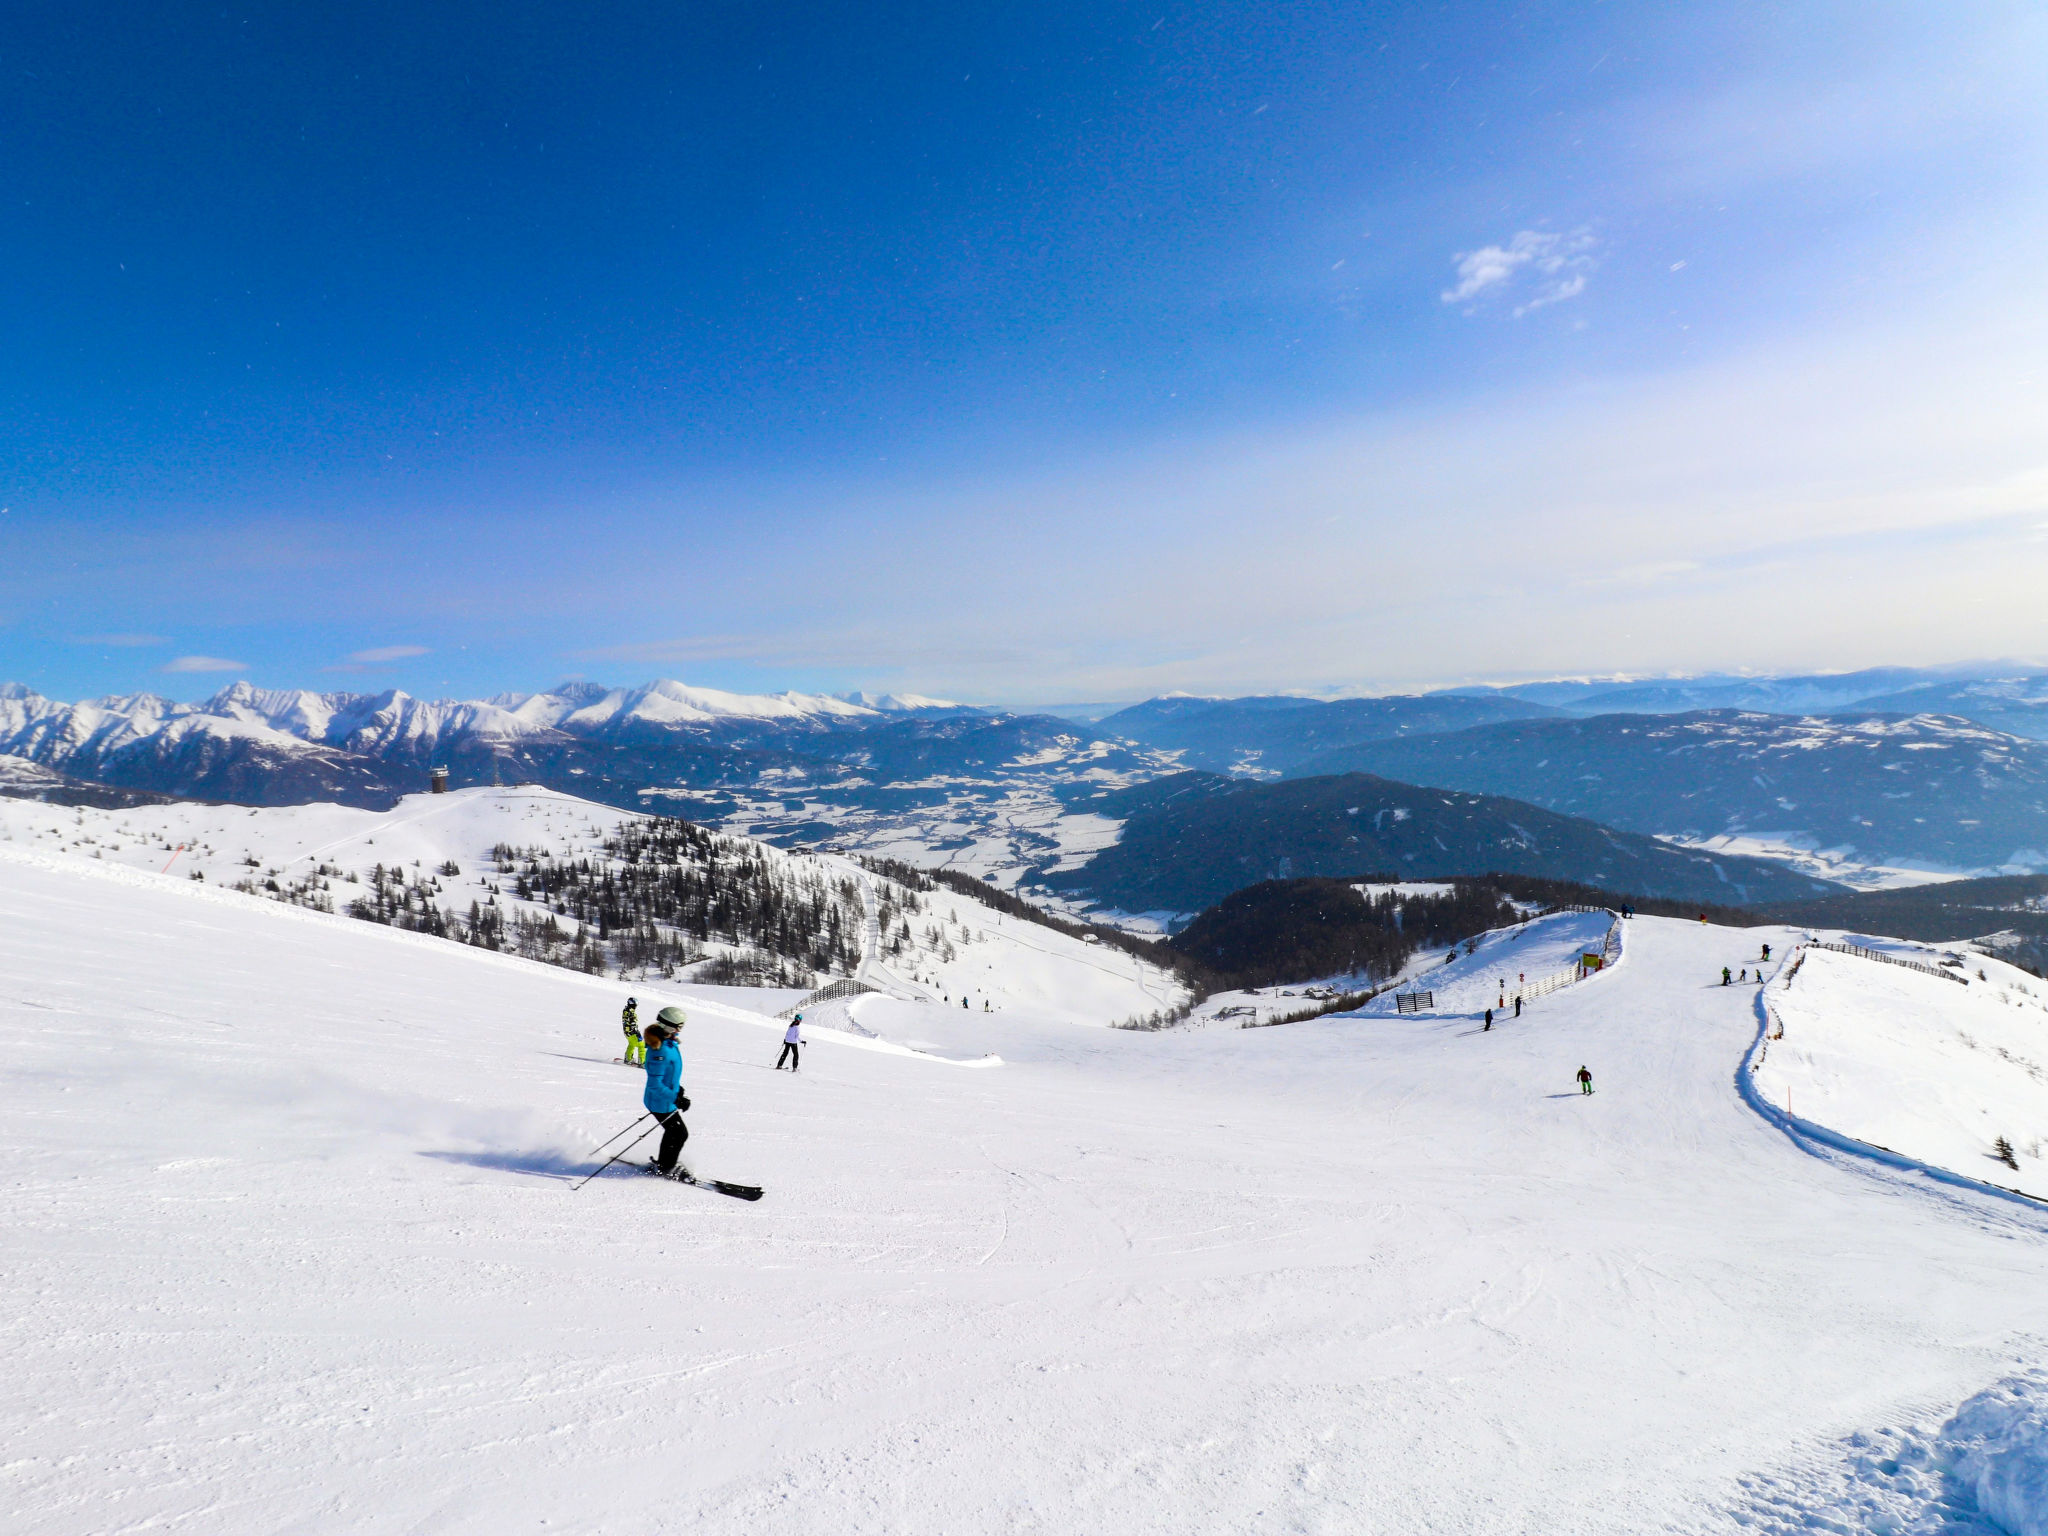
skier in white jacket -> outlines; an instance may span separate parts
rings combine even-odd
[[[781,1070],[786,1060],[791,1071],[795,1073],[798,1069],[799,1048],[804,1042],[801,1034],[802,1016],[799,1012],[794,1016],[785,1033],[782,1052],[776,1064],[776,1070]]]

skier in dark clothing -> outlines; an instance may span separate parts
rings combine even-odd
[[[666,1007],[644,1033],[649,1045],[643,1105],[664,1130],[657,1156],[649,1171],[675,1178],[682,1149],[689,1136],[682,1117],[691,1102],[682,1092],[680,1052],[675,1042],[686,1017],[680,1008]]]
[[[1514,1001],[1514,1017],[1519,1018],[1522,1008],[1523,1001],[1522,997],[1519,993]]]
[[[1484,1031],[1490,1031],[1493,1023],[1493,1008],[1486,1008],[1484,1015]]]
[[[1771,957],[1771,949],[1770,944],[1766,943],[1761,946],[1761,959],[1767,963]]]
[[[1582,1094],[1589,1095],[1593,1093],[1592,1076],[1587,1068],[1583,1064],[1575,1077],[1581,1088]]]
[[[1724,966],[1722,970],[1722,983],[1724,987],[1731,984],[1732,976],[1730,968]]]

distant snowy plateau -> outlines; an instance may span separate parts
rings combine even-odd
[[[263,1532],[1064,1533],[1585,1536],[1808,1531],[2045,1536],[2048,1502],[2048,984],[1973,946],[1566,910],[1495,928],[1407,979],[1419,1013],[1383,994],[1357,1011],[1272,1027],[1108,1028],[1175,985],[1140,957],[937,887],[898,931],[876,922],[853,951],[870,992],[815,1008],[799,1075],[772,1071],[794,993],[585,973],[313,908],[398,871],[441,901],[539,912],[526,847],[600,879],[631,874],[621,811],[547,789],[480,786],[388,807],[0,804],[0,1317],[5,1319],[0,1525],[22,1536]],[[641,1114],[641,1075],[616,1061],[624,996],[681,1008],[693,1169],[766,1187],[753,1205],[615,1168],[578,1189],[603,1143]],[[910,892],[844,858],[718,843],[705,854],[884,913]],[[1562,965],[1567,977],[1486,1030],[1481,1010]]]

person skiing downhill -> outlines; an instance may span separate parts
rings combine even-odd
[[[1724,966],[1722,969],[1722,984],[1724,987],[1731,984],[1732,974],[1730,968]]]
[[[803,1018],[801,1013],[796,1013],[784,1034],[782,1051],[776,1064],[776,1070],[782,1070],[785,1060],[791,1072],[798,1072],[799,1048],[804,1043],[801,1033]]]
[[[1587,1068],[1583,1064],[1577,1073],[1576,1079],[1580,1086],[1583,1095],[1589,1095],[1593,1093],[1592,1076]]]
[[[1490,1031],[1492,1027],[1494,1010],[1491,1008],[1486,1008],[1484,1015],[1484,1021],[1483,1032]]]
[[[664,1129],[658,1153],[649,1171],[676,1178],[682,1149],[689,1136],[682,1117],[690,1102],[682,1092],[680,1052],[675,1040],[686,1019],[682,1009],[665,1006],[645,1032],[651,1046],[646,1059],[646,1082],[643,1094],[643,1106]]]
[[[645,1043],[638,1024],[637,999],[629,997],[622,1011],[621,1020],[626,1043],[622,1060],[627,1065],[645,1065]]]

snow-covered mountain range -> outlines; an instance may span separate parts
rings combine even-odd
[[[1839,674],[1743,677],[1711,676],[1626,682],[1581,680],[1453,690],[1459,694],[1519,700],[1585,716],[1625,713],[1680,713],[1710,709],[1736,709],[1784,714],[1893,712],[1900,713],[1938,712],[1956,714],[2014,735],[2048,739],[2048,677],[2031,670],[2014,671],[2000,667],[1966,671],[1886,667]]]
[[[198,704],[139,694],[63,704],[16,684],[0,687],[0,760],[119,790],[274,807],[324,801],[378,810],[428,786],[430,768],[446,765],[454,785],[531,783],[624,808],[660,811],[781,843],[841,843],[923,864],[956,864],[982,876],[1042,867],[1103,846],[1116,827],[1069,802],[1174,770],[1172,755],[1048,716],[1012,714],[911,695],[734,694],[665,680],[626,690],[581,683],[481,700],[423,700],[395,691],[369,696],[233,686]],[[42,780],[22,788],[32,798],[60,799],[58,783]]]
[[[368,694],[259,689],[241,681],[198,703],[181,703],[152,694],[110,696],[74,704],[51,700],[19,684],[0,685],[0,751],[76,778],[181,795],[286,804],[321,796],[355,804],[388,804],[398,794],[424,786],[428,767],[453,759],[484,762],[578,747],[660,743],[723,746],[981,714],[964,706],[913,696],[743,695],[660,680],[632,689],[571,682],[548,692],[503,694],[484,700],[425,700],[397,690]]]
[[[1166,698],[1130,708],[1095,725],[903,695],[737,694],[667,679],[627,689],[582,682],[470,701],[232,686],[197,704],[142,693],[65,704],[18,685],[0,686],[0,758],[17,782],[0,792],[76,803],[155,794],[267,806],[326,801],[377,809],[427,787],[430,767],[448,766],[454,784],[533,783],[625,808],[662,811],[778,843],[841,844],[923,865],[946,864],[1004,884],[1075,868],[1122,833],[1106,795],[1201,764],[1251,778],[1366,772],[1407,784],[1512,798],[1621,829],[1790,862],[1804,874],[1861,884],[2048,866],[2048,743],[2030,737],[2048,679],[1944,678],[1886,669],[1838,677],[1671,682],[1571,696],[1563,683],[1523,691],[1346,700]],[[1734,692],[1806,714],[1727,708],[1670,714],[1662,706]],[[1851,715],[1841,703],[1876,687],[1894,704],[1936,707]],[[2023,732],[1980,723],[2000,710]]]

